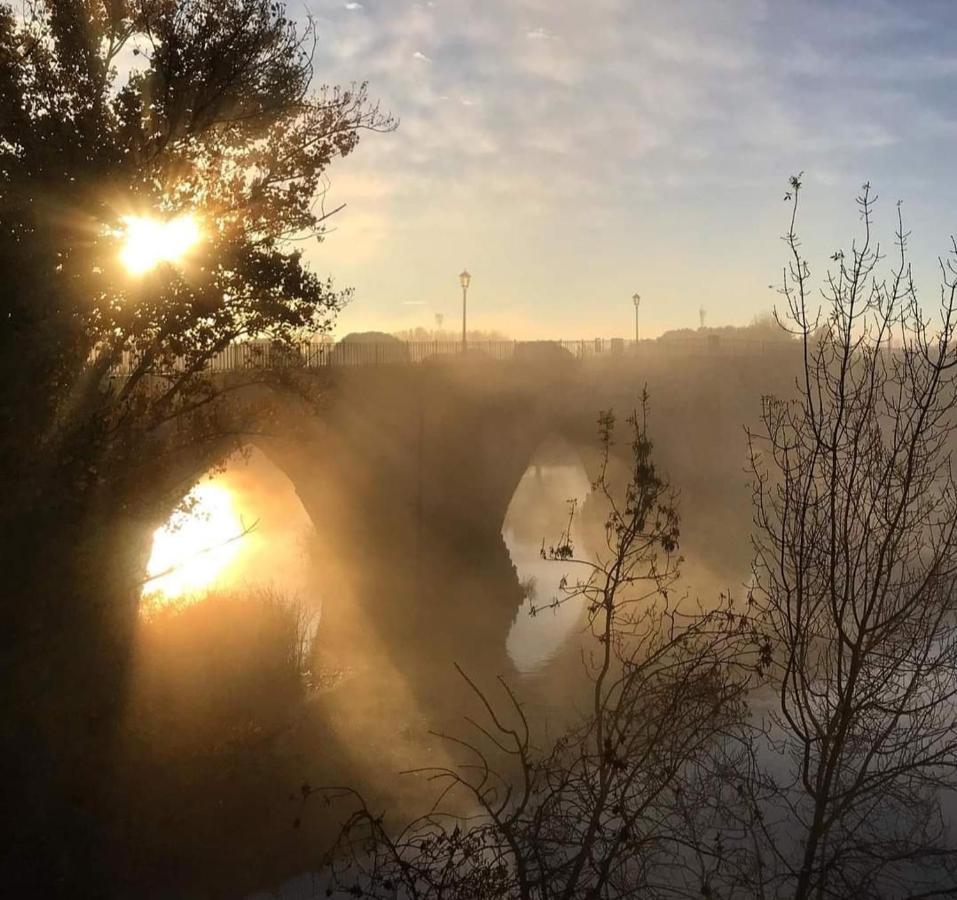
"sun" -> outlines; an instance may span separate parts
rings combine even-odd
[[[245,530],[243,522],[235,508],[233,494],[222,484],[211,482],[194,487],[187,498],[187,507],[170,518],[169,522],[154,533],[152,550],[147,569],[148,580],[143,589],[144,596],[172,600],[207,590],[217,582],[239,555]]]
[[[122,219],[123,226],[119,235],[124,239],[119,259],[132,275],[142,275],[163,262],[175,264],[181,262],[190,250],[198,244],[203,235],[198,219],[192,214],[185,214],[168,220],[145,216],[127,216]]]

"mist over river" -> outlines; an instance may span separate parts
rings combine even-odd
[[[496,675],[504,676],[535,726],[548,735],[576,720],[586,709],[588,683],[583,662],[588,626],[583,599],[552,602],[563,596],[560,580],[584,576],[581,563],[543,559],[543,549],[555,544],[567,527],[578,559],[594,559],[603,542],[602,514],[578,449],[554,435],[537,448],[518,482],[501,527],[502,548],[481,548],[466,565],[439,542],[426,546],[423,559],[393,559],[389,566],[358,565],[306,513],[291,480],[263,453],[253,449],[197,483],[196,498],[156,532],[151,570],[162,573],[144,588],[144,608],[154,617],[165,609],[189,612],[190,603],[201,608],[211,591],[232,597],[265,590],[305,608],[314,629],[309,633],[309,688],[303,707],[291,707],[274,732],[284,760],[264,781],[259,802],[262,830],[287,829],[294,818],[303,822],[270,871],[283,888],[254,897],[310,898],[316,884],[311,874],[288,879],[288,871],[312,871],[340,821],[315,808],[300,811],[288,795],[295,795],[300,784],[349,783],[401,816],[419,809],[435,791],[425,780],[397,772],[450,762],[449,745],[429,732],[463,734],[466,715],[476,715],[475,700],[453,667],[458,661],[483,689],[494,690]],[[471,660],[456,659],[453,644],[442,643],[445,630],[469,630],[468,621],[484,622],[498,608],[497,646],[471,646]],[[688,576],[681,584],[686,595],[714,600],[723,589],[710,566],[697,560],[693,543],[683,549]],[[228,855],[220,862],[207,858],[211,877],[221,867],[224,897],[248,884],[242,873],[228,870]],[[217,610],[220,629],[242,631],[242,607],[227,599]],[[178,672],[185,694],[200,688],[197,677]],[[430,624],[418,606],[435,609],[432,629],[438,642],[429,645]],[[419,640],[410,652],[395,653],[410,632]],[[255,843],[256,821],[251,822],[248,839]],[[744,571],[735,588],[743,594]]]

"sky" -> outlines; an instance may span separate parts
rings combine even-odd
[[[697,324],[704,306],[708,325],[743,324],[774,307],[784,262],[789,209],[783,198],[789,175],[804,171],[799,232],[819,277],[836,249],[847,248],[860,227],[854,197],[868,180],[878,193],[877,232],[890,248],[900,199],[908,227],[919,288],[931,302],[938,292],[936,261],[957,229],[957,6],[948,0],[490,0],[290,0],[290,13],[312,16],[318,30],[317,83],[368,81],[370,94],[401,121],[395,133],[364,135],[355,154],[331,167],[328,205],[346,204],[323,243],[310,252],[316,270],[355,290],[336,332],[434,327],[436,314],[445,315],[445,328],[461,328],[460,270],[470,269],[469,328],[498,331],[520,339],[634,336],[633,293],[640,292],[642,338]]]

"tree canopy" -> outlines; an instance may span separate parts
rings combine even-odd
[[[6,674],[0,704],[11,725],[0,752],[11,765],[9,817],[19,832],[1,856],[51,884],[90,869],[98,840],[85,814],[72,811],[101,794],[90,759],[106,760],[110,725],[120,707],[146,545],[152,529],[206,466],[237,445],[249,405],[235,389],[266,378],[262,370],[211,378],[207,364],[228,344],[252,337],[286,345],[327,328],[345,296],[307,265],[303,242],[323,238],[327,167],[354,150],[362,130],[389,130],[395,123],[369,101],[365,85],[320,87],[312,69],[317,40],[311,25],[298,26],[275,0],[0,0],[0,424],[0,467],[4,501],[0,515],[4,570],[17,573],[4,597],[0,661]],[[124,248],[134,229],[146,254],[158,249],[156,265],[124,265]],[[190,252],[175,255],[151,244],[173,239],[176,223],[188,223]]]
[[[313,86],[314,31],[296,27],[276,0],[32,0],[22,5],[0,4],[0,260],[5,276],[0,292],[3,326],[0,330],[0,412],[4,420],[4,472],[20,481],[17,460],[55,457],[94,466],[97,453],[143,453],[143,440],[208,407],[216,392],[202,373],[208,361],[228,343],[253,336],[288,342],[328,327],[344,296],[305,264],[301,241],[323,236],[325,172],[332,161],[353,151],[363,129],[391,129],[393,121],[368,100],[364,84],[345,89]],[[120,252],[128,217],[152,216],[164,221],[185,214],[196,219],[202,239],[179,267],[163,264],[134,277],[121,263]],[[131,377],[113,382],[103,377],[122,360]]]

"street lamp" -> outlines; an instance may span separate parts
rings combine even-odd
[[[471,275],[467,270],[463,270],[459,276],[460,283],[462,288],[463,296],[462,329],[462,353],[465,354],[467,346],[466,339],[467,303],[467,293],[471,279]]]
[[[632,298],[634,304],[635,314],[635,336],[636,350],[639,340],[639,331],[638,316],[641,296],[636,292]]]

